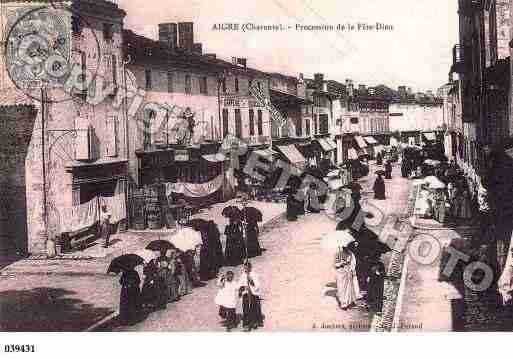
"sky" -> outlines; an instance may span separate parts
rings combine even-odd
[[[452,63],[452,48],[458,41],[458,27],[457,0],[253,0],[119,0],[119,5],[127,12],[125,27],[145,36],[156,39],[158,35],[158,23],[188,21],[194,22],[194,42],[202,42],[204,53],[216,53],[218,57],[229,60],[233,57],[247,57],[249,67],[296,76],[300,73],[312,78],[314,73],[323,73],[325,78],[343,82],[349,78],[356,84],[364,84],[371,86],[382,84],[395,88],[401,85],[409,86],[415,91],[435,90],[447,82],[449,69]],[[241,31],[242,24],[282,25],[284,30],[276,31]],[[333,25],[334,31],[311,31],[297,30],[297,25]],[[393,30],[358,30],[358,23],[373,25],[379,23],[393,26]],[[224,31],[214,30],[214,24],[233,23],[239,24],[239,31]],[[336,31],[337,24],[346,25],[346,30]],[[347,31],[347,23],[355,27]]]

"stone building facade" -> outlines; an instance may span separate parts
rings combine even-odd
[[[26,203],[26,233],[24,250],[34,253],[44,251],[48,244],[46,239],[55,240],[64,232],[77,229],[68,216],[81,205],[98,196],[124,198],[124,184],[127,172],[126,127],[122,106],[112,106],[116,98],[114,91],[107,93],[95,87],[119,81],[122,77],[122,30],[125,13],[113,3],[99,0],[85,0],[79,1],[61,2],[62,8],[51,14],[71,26],[62,34],[69,53],[69,69],[89,70],[93,75],[88,82],[89,88],[78,90],[73,84],[68,91],[60,87],[43,87],[37,84],[28,90],[32,102],[34,119],[27,121],[24,130],[32,133],[27,145],[24,164],[19,169],[25,172]],[[3,24],[13,23],[13,16],[23,17],[26,12],[45,7],[45,3],[27,2],[3,3]],[[2,67],[2,92],[19,96],[24,93],[11,81],[12,74]],[[11,29],[9,25],[2,28],[2,38],[4,42]],[[74,73],[70,71],[67,78],[71,80]],[[120,222],[125,218],[118,218]]]

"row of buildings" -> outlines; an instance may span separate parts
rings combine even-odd
[[[334,166],[366,156],[372,156],[384,145],[400,141],[417,143],[430,140],[443,128],[442,101],[431,93],[414,93],[405,87],[394,90],[384,86],[369,87],[325,79],[321,72],[310,78],[263,71],[248,65],[247,58],[234,58],[228,62],[211,53],[203,53],[202,44],[194,41],[194,24],[190,22],[158,24],[158,41],[141,36],[124,27],[125,11],[112,1],[96,0],[52,1],[52,7],[45,7],[46,1],[34,2],[15,1],[2,3],[2,50],[0,107],[1,139],[2,146],[0,168],[3,207],[0,211],[0,252],[41,252],[63,233],[74,233],[95,225],[101,204],[108,204],[119,227],[125,228],[146,210],[147,192],[140,190],[155,185],[161,189],[150,196],[185,199],[192,204],[221,201],[232,197],[237,184],[235,178],[250,154],[255,152],[267,160],[279,158],[301,169],[327,162]],[[49,18],[71,24],[60,40],[69,56],[69,68],[80,70],[71,85],[65,80],[65,86],[52,86],[56,80],[32,67],[38,81],[27,85],[21,73],[28,71],[14,46],[23,42],[12,38],[13,33],[20,39],[33,33],[30,26],[48,26],[48,33],[57,26]],[[269,104],[286,120],[279,124]],[[56,46],[48,46],[49,53],[58,51]],[[254,91],[266,101],[257,101]]]
[[[449,82],[440,89],[440,96],[444,98],[443,111],[447,126],[445,137],[445,150],[447,156],[454,159],[465,172],[472,187],[477,188],[481,185],[487,188],[494,212],[495,237],[499,270],[503,270],[506,260],[512,231],[513,205],[513,187],[511,177],[513,170],[513,132],[511,71],[512,31],[512,20],[511,15],[513,3],[509,0],[459,0],[459,44],[455,44],[452,52],[453,62],[449,75]]]

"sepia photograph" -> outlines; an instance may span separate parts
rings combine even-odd
[[[101,336],[124,332],[168,332],[169,341],[180,333],[215,332],[227,337],[244,333],[339,333],[390,333],[509,332],[513,330],[513,93],[510,55],[513,47],[513,0],[324,0],[258,0],[187,0],[0,0],[0,332],[87,332]],[[1,353],[37,353],[37,347],[29,341],[1,340]]]

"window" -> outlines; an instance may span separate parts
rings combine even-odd
[[[151,79],[152,74],[151,69],[146,69],[145,72],[145,85],[146,89],[151,89],[152,87],[152,77]]]
[[[117,138],[116,133],[117,119],[117,115],[108,115],[106,121],[106,129],[107,141],[105,149],[106,153],[105,154],[106,156],[113,157],[117,156]]]
[[[253,109],[249,109],[249,132],[250,136],[254,136],[255,135],[254,122],[254,111]]]
[[[229,132],[229,116],[228,109],[223,109],[222,115],[223,127],[223,138],[227,136]]]
[[[350,119],[350,123],[353,124],[358,124],[359,120],[357,117],[353,117]]]
[[[112,66],[112,82],[116,87],[117,85],[117,60],[115,55],[111,55],[111,59],[112,63],[111,68]]]
[[[238,78],[235,78],[234,83],[235,88],[235,92],[238,93],[239,91],[239,82]]]
[[[319,115],[319,132],[322,134],[328,134],[329,132],[329,119],[327,114],[323,114]]]
[[[103,34],[104,40],[109,41],[111,41],[113,38],[113,24],[104,23],[103,26]]]
[[[191,94],[192,90],[191,85],[191,76],[188,74],[186,74],[185,77],[185,93],[187,94]]]
[[[305,122],[305,130],[306,136],[310,136],[311,134],[310,124],[310,120],[308,119],[306,119]]]
[[[167,75],[168,88],[168,92],[170,93],[174,92],[174,74],[172,72],[168,72]]]
[[[201,78],[200,79],[200,93],[203,94],[208,94],[207,89],[207,77],[203,77]]]
[[[300,137],[301,135],[302,137],[302,121],[300,117],[296,122],[296,136]]]
[[[222,92],[224,93],[228,92],[226,90],[226,80],[224,77],[221,81]]]
[[[318,125],[318,121],[317,116],[315,113],[313,120],[313,133],[314,135],[317,134]]]
[[[242,129],[241,110],[239,109],[235,109],[235,134],[238,139],[242,138]]]
[[[263,135],[263,125],[262,110],[258,110],[257,115],[257,121],[258,135],[261,136]]]

